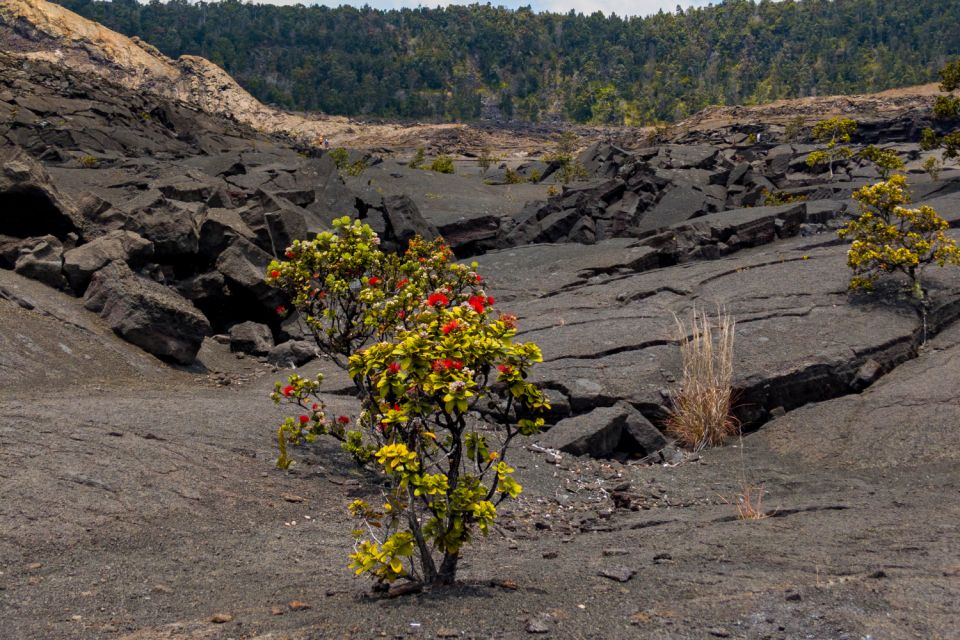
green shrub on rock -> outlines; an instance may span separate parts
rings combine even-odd
[[[455,170],[453,162],[449,156],[441,155],[433,160],[429,168],[430,171],[447,174],[453,174]]]

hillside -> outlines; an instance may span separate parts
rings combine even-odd
[[[534,13],[527,9],[512,11],[479,4],[432,9],[382,11],[371,9],[281,6],[217,2],[210,3],[65,0],[61,4],[127,35],[139,36],[170,56],[200,55],[223,67],[259,100],[289,108],[354,116],[463,121],[484,117],[528,121],[564,120],[602,124],[642,125],[682,119],[710,105],[758,104],[785,98],[865,93],[929,82],[948,57],[960,54],[960,5],[952,0],[791,0],[783,3],[730,0],[710,7],[629,19],[599,15]]]

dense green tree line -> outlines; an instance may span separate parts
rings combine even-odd
[[[182,0],[141,4],[134,0],[59,0],[64,6],[128,35],[138,35],[172,57],[187,54],[202,55],[222,66],[259,99],[286,107],[340,114],[468,121],[490,112],[531,122],[555,116],[582,122],[642,124],[681,118],[711,104],[756,103],[787,97],[873,91],[931,81],[947,59],[960,53],[960,3],[955,0],[728,0],[718,6],[626,19],[617,16],[535,13],[529,9],[509,10],[485,5],[393,10],[243,4],[237,0],[192,3]]]

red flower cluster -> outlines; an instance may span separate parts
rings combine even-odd
[[[400,372],[402,368],[400,364],[396,362],[392,362],[388,365],[387,369],[390,374],[396,374]]]
[[[282,394],[287,397],[288,397],[293,393],[295,389],[293,385],[289,385],[285,387],[284,387],[282,391]]]
[[[447,335],[459,328],[459,325],[456,319],[452,319],[452,320],[443,326],[442,330],[445,335]]]
[[[483,280],[482,276],[478,275],[480,274],[475,274],[475,280],[477,283],[481,283]]]
[[[275,310],[277,314],[282,316],[286,314],[287,310],[286,310],[285,306],[281,305],[278,305]]]
[[[493,297],[489,297],[489,295],[486,299],[486,302],[488,306],[492,306],[495,304],[495,300]]]
[[[509,365],[503,364],[501,364],[497,366],[498,371],[499,371],[504,374],[508,374],[512,372],[513,368]]]
[[[291,259],[295,257],[295,255],[293,251],[288,249],[285,253],[285,255],[286,257]]]
[[[302,424],[307,424],[310,420],[310,418],[306,415],[301,415],[299,418],[299,422]]]
[[[449,298],[442,293],[433,293],[428,297],[427,302],[429,306],[445,306],[449,305]]]
[[[397,313],[398,318],[402,319],[405,318],[406,314],[404,310],[400,309]]]
[[[348,416],[342,415],[337,418],[337,422],[344,425],[348,424],[350,422],[350,418]]]
[[[378,277],[374,276],[368,279],[368,285],[371,286],[376,286],[380,284],[382,280]]]
[[[281,275],[279,270],[271,270],[270,275],[271,278],[277,278]]]
[[[485,309],[485,300],[483,296],[473,295],[468,300],[468,304],[473,308],[476,313],[480,314],[484,313]]]
[[[406,278],[403,278],[397,282],[396,287],[398,290],[402,288],[407,285],[410,281]]]
[[[458,370],[462,369],[464,365],[461,361],[448,358],[441,360],[435,360],[432,364],[432,369],[436,372],[452,369]]]

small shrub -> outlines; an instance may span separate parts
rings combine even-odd
[[[951,92],[960,87],[960,58],[947,63],[939,72],[941,80],[940,90],[944,92]]]
[[[807,157],[806,163],[810,168],[827,163],[831,179],[833,178],[833,166],[836,161],[849,159],[853,155],[853,151],[848,147],[840,145],[843,143],[849,143],[858,124],[853,120],[849,119],[834,118],[819,122],[812,130],[812,134],[815,140],[826,145],[825,149],[812,152]]]
[[[425,160],[425,151],[423,147],[417,147],[415,154],[408,163],[409,168],[417,169],[421,167]]]
[[[930,128],[924,128],[921,133],[920,146],[922,150],[929,151],[938,148],[940,144],[940,141],[934,130]]]
[[[505,171],[505,175],[504,179],[507,184],[518,184],[526,182],[526,179],[518,172],[508,167]]]
[[[725,313],[718,313],[716,329],[706,314],[694,311],[689,329],[678,317],[676,321],[680,339],[682,370],[681,388],[674,400],[673,412],[666,422],[667,430],[681,445],[696,450],[721,444],[738,430],[738,423],[731,413],[733,361],[735,326],[733,319]]]
[[[741,493],[736,496],[736,501],[737,519],[742,520],[759,520],[767,518],[770,514],[764,509],[763,504],[765,489],[765,485],[753,485],[745,483],[741,486]]]
[[[934,103],[933,114],[934,119],[939,120],[952,120],[960,117],[960,98],[955,98],[951,96],[937,96]]]
[[[753,145],[757,144],[757,137],[756,133],[751,132],[747,137],[745,141],[745,144],[749,145]]]
[[[573,131],[566,131],[556,139],[554,150],[544,156],[544,160],[548,162],[557,163],[556,180],[564,184],[587,177],[587,172],[584,166],[574,157],[578,144],[578,137]]]
[[[957,158],[960,154],[960,132],[954,132],[944,136],[942,139],[942,143],[944,148],[944,157],[950,159]]]
[[[286,418],[277,432],[280,468],[291,465],[288,449],[331,435],[362,465],[376,469],[385,481],[382,507],[355,499],[348,510],[358,520],[350,568],[383,584],[405,579],[435,586],[453,583],[463,548],[478,534],[489,533],[501,502],[518,496],[522,490],[505,458],[513,439],[537,434],[544,420],[538,415],[550,407],[539,389],[526,381],[532,367],[542,357],[536,344],[515,342],[516,317],[494,312],[495,301],[484,292],[475,264],[468,266],[453,262],[453,252],[440,241],[427,242],[416,237],[402,256],[380,252],[378,238],[369,226],[344,218],[334,221],[334,231],[321,233],[313,241],[297,241],[286,251],[287,260],[269,264],[266,282],[283,290],[305,321],[321,351],[350,373],[362,404],[357,418],[328,416],[319,391],[323,378],[308,379],[295,375],[276,385],[272,400],[294,407],[297,415]]]
[[[858,189],[852,196],[859,204],[860,216],[838,232],[840,238],[850,238],[852,243],[848,253],[847,262],[853,273],[850,283],[850,289],[872,289],[879,276],[899,271],[909,278],[912,295],[926,307],[926,294],[922,281],[923,272],[931,263],[942,267],[948,264],[960,265],[960,251],[953,240],[945,235],[948,225],[931,207],[923,205],[913,210],[902,205],[910,203],[906,177],[896,174],[886,181]]]
[[[542,175],[540,171],[535,168],[529,175],[528,181],[532,183],[538,183],[541,179]]]
[[[932,180],[937,180],[943,167],[942,161],[938,158],[934,156],[929,156],[922,162],[922,167],[930,176]]]
[[[559,189],[554,185],[549,185],[547,189],[547,193],[548,197],[552,197],[557,195],[559,193]]]
[[[776,206],[806,201],[809,197],[804,194],[792,194],[782,191],[769,191],[765,189],[762,192],[763,204],[766,206]]]
[[[429,168],[430,171],[446,174],[453,174],[455,170],[453,160],[448,156],[444,155],[440,155],[433,160]]]
[[[873,163],[877,168],[883,180],[888,180],[892,171],[900,170],[905,167],[904,163],[894,151],[887,149],[881,149],[873,145],[869,145],[860,152],[861,157]]]
[[[791,142],[797,142],[802,139],[806,125],[806,119],[802,116],[796,116],[789,121],[785,126],[784,136],[786,141]]]
[[[480,151],[478,158],[478,166],[480,167],[482,175],[486,173],[497,159],[495,156],[493,156],[489,147],[483,147]]]
[[[337,147],[329,152],[330,156],[338,170],[338,171],[342,171],[347,168],[349,161],[349,152],[344,147]]]
[[[91,155],[84,155],[79,158],[78,162],[82,168],[96,168],[99,162],[97,158]]]
[[[345,173],[349,176],[356,177],[362,175],[365,170],[366,170],[367,166],[366,162],[362,159],[354,162],[350,164],[346,168]]]

